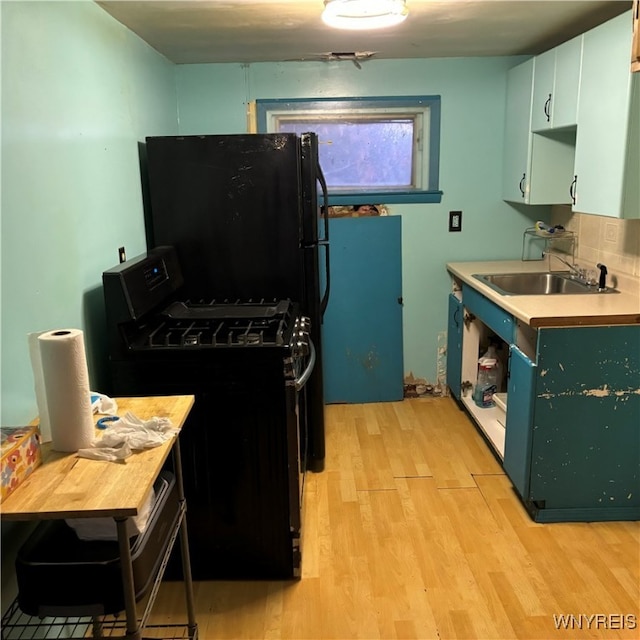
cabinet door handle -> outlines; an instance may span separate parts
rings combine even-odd
[[[454,312],[453,317],[454,322],[456,327],[458,328],[460,327],[459,318],[460,311],[460,307],[457,307]]]
[[[576,205],[576,193],[577,179],[577,175],[575,175],[569,189],[569,193],[572,201],[572,205]]]
[[[546,117],[547,122],[550,122],[550,108],[552,96],[552,94],[549,94],[549,96],[544,105],[544,113]]]
[[[523,173],[523,175],[519,184],[519,189],[523,198],[525,197],[525,190],[524,186],[526,175],[526,173]]]
[[[469,312],[466,312],[464,316],[463,321],[467,329],[468,329],[472,322],[476,319],[475,315]]]

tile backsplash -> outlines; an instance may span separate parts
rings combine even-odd
[[[594,265],[599,262],[606,264],[610,273],[640,277],[640,219],[628,220],[586,214],[572,213],[569,206],[553,206],[552,211],[552,224],[560,224],[575,233],[577,238],[576,249],[576,263],[581,264],[590,264]]]

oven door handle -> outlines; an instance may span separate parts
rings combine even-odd
[[[304,386],[308,380],[314,368],[316,360],[316,353],[313,341],[309,337],[309,359],[306,367],[303,373],[294,382],[296,391],[300,391]]]

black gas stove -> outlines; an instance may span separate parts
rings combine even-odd
[[[315,364],[315,351],[309,335],[309,320],[300,316],[298,303],[290,300],[192,300],[182,296],[182,278],[174,250],[164,246],[103,273],[113,395],[120,396],[194,394],[195,404],[180,435],[190,545],[194,562],[193,575],[196,580],[231,579],[289,578],[299,576],[302,490],[306,463],[306,440],[305,385]]]

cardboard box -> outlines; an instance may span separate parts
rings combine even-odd
[[[39,431],[37,426],[27,426],[23,427],[0,427],[0,449],[1,455],[0,478],[0,502],[9,496],[42,462]]]

